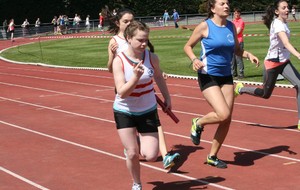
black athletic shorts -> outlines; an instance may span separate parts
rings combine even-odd
[[[201,90],[202,91],[210,87],[215,86],[223,86],[225,84],[229,84],[233,85],[233,79],[232,75],[223,77],[217,76],[213,76],[211,75],[198,73],[198,80],[199,86]]]
[[[114,110],[114,116],[116,124],[117,129],[127,128],[131,128],[136,127],[138,132],[141,133],[147,133],[158,132],[158,131],[157,127],[161,125],[157,111],[157,109],[155,109],[155,110],[139,116],[126,114],[127,113],[118,112]]]

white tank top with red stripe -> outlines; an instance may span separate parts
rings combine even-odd
[[[116,42],[118,45],[117,51],[116,49],[117,54],[124,51],[128,49],[128,42],[124,39],[126,38],[121,38],[120,36],[116,35],[114,36],[113,37],[113,38]]]
[[[130,114],[131,115],[141,115],[147,113],[156,109],[157,105],[154,92],[153,78],[154,70],[150,58],[150,53],[147,49],[145,51],[143,63],[144,72],[139,81],[136,87],[131,94],[127,97],[123,99],[117,93],[116,95],[113,107],[114,111],[117,111]],[[124,74],[125,76],[125,82],[129,81],[133,74],[133,67],[135,66],[126,56],[123,52],[118,55],[122,61]]]

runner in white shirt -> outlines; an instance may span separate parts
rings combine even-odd
[[[288,14],[289,14],[288,3],[286,0],[280,0],[276,1],[274,5],[269,7],[265,16],[263,17],[264,23],[270,31],[270,44],[269,48],[264,64],[264,77],[263,88],[253,87],[243,87],[242,83],[238,83],[235,89],[235,94],[237,95],[245,93],[248,94],[267,99],[270,98],[276,83],[277,77],[280,74],[290,82],[295,88],[297,92],[298,116],[298,128],[300,131],[300,89],[299,91],[300,83],[300,75],[299,73],[292,64],[290,60],[290,53],[300,59],[300,54],[292,45],[289,40],[290,36],[290,31],[287,24]],[[275,19],[272,18],[275,16]]]

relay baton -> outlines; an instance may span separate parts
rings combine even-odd
[[[179,122],[179,120],[175,114],[168,108],[167,110],[166,107],[163,101],[155,94],[156,99],[158,104],[160,105],[164,112],[165,110],[168,116],[169,115],[174,122],[177,123]]]

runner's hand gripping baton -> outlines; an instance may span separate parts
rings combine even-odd
[[[160,105],[163,110],[163,111],[167,111],[166,112],[176,124],[177,122],[178,124],[179,120],[175,114],[168,108],[169,109],[165,110],[166,109],[166,107],[163,101],[155,94],[156,99],[158,104]]]

